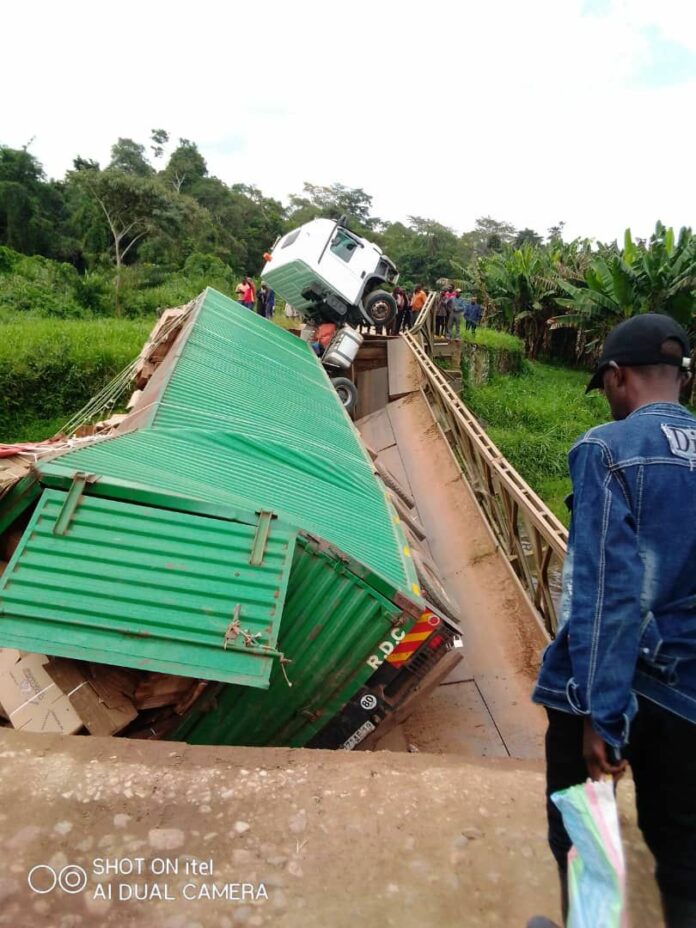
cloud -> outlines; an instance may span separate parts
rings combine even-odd
[[[648,26],[643,31],[647,46],[647,54],[636,70],[635,78],[637,82],[646,86],[656,87],[673,85],[696,80],[696,53],[684,45],[664,36],[657,26]]]
[[[584,0],[581,10],[581,15],[588,16],[603,16],[608,15],[611,11],[612,4],[611,0]]]

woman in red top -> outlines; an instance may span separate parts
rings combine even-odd
[[[251,278],[248,276],[244,278],[242,283],[241,300],[242,305],[249,309],[253,309],[256,297],[255,287]]]

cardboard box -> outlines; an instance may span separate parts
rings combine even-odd
[[[0,675],[7,669],[19,661],[23,653],[18,650],[10,648],[0,648]]]
[[[110,693],[106,684],[100,686],[98,679],[88,679],[89,667],[76,661],[52,657],[46,667],[46,672],[65,693],[69,693],[72,706],[90,733],[99,736],[111,736],[122,730],[137,717],[138,711],[128,697],[112,688]],[[105,677],[109,676],[110,668],[105,667]],[[116,676],[118,668],[111,675]]]
[[[51,678],[43,665],[49,660],[45,655],[29,654],[12,661],[11,649],[3,649],[0,667],[0,703],[14,728],[29,731],[71,734],[82,728],[83,722],[66,695]]]

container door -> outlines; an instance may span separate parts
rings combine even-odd
[[[267,689],[273,663],[297,533],[262,512],[255,525],[168,510],[46,489],[14,554],[0,581],[0,645],[28,651]]]

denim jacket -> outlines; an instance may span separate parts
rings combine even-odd
[[[628,418],[591,429],[570,449],[569,464],[573,487],[568,551],[563,570],[558,636],[546,649],[533,701],[568,712],[591,716],[593,726],[606,742],[619,748],[628,741],[630,723],[637,710],[637,693],[696,724],[696,418],[679,404],[655,403],[638,408]]]

